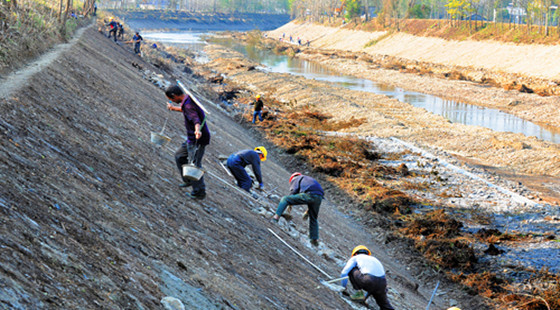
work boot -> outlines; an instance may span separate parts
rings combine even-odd
[[[270,220],[271,223],[274,224],[278,224],[279,220],[280,219],[275,219],[273,216]]]
[[[206,195],[206,193],[204,192],[195,193],[194,191],[190,193],[187,193],[187,196],[193,199],[197,200],[201,200],[205,199]]]
[[[283,217],[288,221],[291,221],[293,219],[292,215],[285,213],[283,213],[282,216]]]
[[[319,245],[318,239],[310,239],[310,244],[313,246],[318,247]]]
[[[359,290],[354,293],[354,294],[350,296],[351,299],[357,301],[363,301],[365,298],[364,294],[362,290]]]

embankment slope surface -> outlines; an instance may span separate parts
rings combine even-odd
[[[303,261],[266,230],[271,228],[322,269],[336,277],[341,263],[355,244],[367,244],[384,263],[388,271],[392,300],[399,309],[424,308],[437,278],[433,271],[425,270],[422,282],[409,273],[408,268],[416,266],[415,275],[425,268],[420,259],[408,265],[404,250],[379,245],[367,227],[355,223],[339,211],[333,201],[347,201],[328,183],[324,183],[329,200],[322,205],[320,218],[322,243],[319,250],[311,249],[306,242],[307,227],[297,216],[287,235],[266,220],[266,205],[262,207],[230,186],[232,182],[216,161],[218,154],[228,154],[264,143],[212,105],[207,106],[212,114],[208,120],[213,136],[212,144],[207,148],[204,164],[207,170],[208,198],[201,202],[190,201],[179,187],[173,152],[183,140],[184,128],[181,114],[166,111],[163,91],[145,80],[139,68],[159,71],[132,54],[129,48],[118,45],[89,28],[76,44],[40,72],[34,75],[8,98],[0,99],[2,144],[0,151],[0,308],[19,309],[41,308],[64,309],[132,308],[139,309],[158,309],[164,296],[178,297],[190,309],[259,309],[292,308],[345,309],[350,307],[338,294],[318,284],[322,275]],[[281,194],[287,192],[286,181],[291,172],[280,163],[293,160],[270,146],[269,158],[263,166],[266,187]],[[436,307],[442,308],[449,303],[443,298],[455,298],[466,305],[475,303],[475,297],[467,296],[453,284],[445,282],[439,287],[451,293],[436,298]],[[166,132],[172,139],[170,145],[162,149],[150,144],[149,131],[159,131],[167,121]],[[201,96],[212,100],[217,96],[205,91],[193,77],[182,76],[189,86],[198,89]],[[421,284],[417,292],[409,283]]]

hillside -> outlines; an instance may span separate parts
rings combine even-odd
[[[267,230],[272,229],[297,250],[331,276],[336,278],[351,249],[358,244],[366,244],[384,264],[388,272],[391,302],[399,309],[420,309],[425,307],[440,275],[398,241],[385,245],[382,238],[372,233],[373,225],[355,220],[348,210],[353,201],[324,179],[320,178],[328,194],[319,214],[321,245],[313,250],[306,238],[307,227],[300,219],[302,208],[295,208],[293,225],[282,221],[280,227],[267,222],[276,201],[265,198],[256,201],[240,193],[217,161],[219,156],[260,145],[269,147],[269,158],[263,166],[265,187],[280,196],[288,192],[286,179],[294,170],[307,171],[297,160],[261,139],[258,130],[245,128],[212,103],[219,99],[202,78],[182,73],[186,66],[179,64],[166,73],[136,57],[128,47],[116,44],[90,27],[73,44],[56,55],[39,61],[44,68],[13,85],[15,76],[26,76],[18,71],[6,79],[10,89],[0,101],[1,114],[0,179],[0,309],[162,309],[160,300],[168,295],[178,298],[190,309],[350,309],[359,307],[319,283],[325,276],[310,266]],[[179,187],[173,152],[183,140],[183,116],[166,111],[163,91],[146,79],[148,71],[164,75],[167,80],[181,79],[206,102],[211,113],[208,121],[213,137],[205,156],[208,196],[204,201],[190,201]],[[439,290],[447,293],[436,296],[432,309],[445,308],[451,304],[481,306],[480,299],[466,293],[457,285],[442,279]],[[169,146],[159,148],[150,143],[149,131],[160,131],[165,124],[165,134],[173,138]]]

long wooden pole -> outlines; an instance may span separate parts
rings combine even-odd
[[[177,80],[177,83],[182,90],[187,93],[196,104],[208,115],[210,115],[210,114],[198,100],[185,86],[181,81]]]

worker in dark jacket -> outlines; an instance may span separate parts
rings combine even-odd
[[[205,151],[205,147],[210,143],[210,133],[206,121],[206,116],[204,112],[193,100],[189,95],[185,94],[179,86],[174,85],[167,88],[165,92],[168,99],[174,103],[181,105],[175,106],[168,102],[168,109],[172,111],[182,112],[184,117],[187,134],[187,139],[175,153],[175,158],[177,167],[182,177],[182,166],[189,163],[189,157],[193,158],[194,164],[197,168],[202,168],[202,159]],[[183,183],[178,186],[183,187],[187,187],[192,186],[193,191],[188,196],[194,199],[204,199],[206,196],[204,177],[197,181],[191,181],[183,178]]]
[[[140,47],[142,40],[143,42],[143,37],[138,33],[140,32],[136,32],[132,39],[132,41],[134,44],[134,52],[138,55],[140,55],[141,54]]]
[[[262,123],[263,119],[262,114],[263,105],[263,101],[261,100],[261,96],[260,94],[256,96],[256,100],[252,103],[254,105],[254,109],[252,123],[255,124],[256,122],[257,116]]]
[[[359,245],[354,248],[352,252],[351,257],[347,262],[341,273],[341,277],[349,277],[341,281],[341,285],[346,288],[348,280],[349,279],[354,289],[359,290],[351,298],[355,300],[365,301],[370,295],[374,298],[381,310],[394,310],[387,297],[387,283],[384,269],[380,261],[371,255],[371,251],[363,245]],[[347,294],[347,289],[342,293]],[[362,290],[366,291],[365,297]]]
[[[113,33],[114,41],[117,42],[117,27],[118,29],[117,22],[112,18],[111,18],[109,23],[108,23],[105,25],[109,27],[108,39],[109,38],[111,37],[111,33],[112,35]]]
[[[324,192],[320,184],[316,180],[309,176],[297,172],[292,174],[289,180],[290,188],[290,195],[284,196],[281,200],[278,206],[275,214],[272,219],[277,222],[285,210],[288,205],[300,205],[307,204],[308,208],[307,212],[309,220],[309,235],[311,244],[318,247],[319,228],[317,219],[321,203],[324,196]]]
[[[227,160],[227,167],[231,172],[237,181],[238,186],[250,193],[252,185],[252,181],[245,169],[246,166],[251,165],[256,178],[259,183],[259,189],[263,190],[263,183],[261,169],[261,161],[265,161],[267,156],[267,150],[262,145],[252,150],[243,150],[229,156]]]

